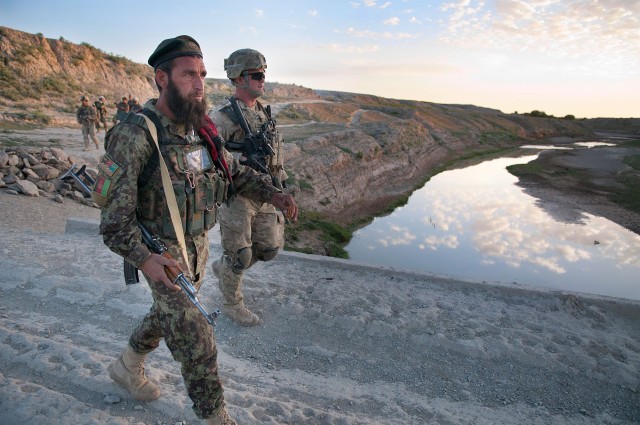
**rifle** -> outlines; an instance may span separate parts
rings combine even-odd
[[[275,152],[271,145],[271,141],[266,135],[268,127],[275,127],[275,121],[271,118],[270,105],[266,108],[269,120],[263,125],[257,134],[252,132],[241,110],[235,97],[230,97],[229,99],[233,110],[245,135],[244,139],[241,143],[235,142],[226,142],[229,148],[244,151],[244,155],[240,160],[241,164],[246,165],[260,172],[267,174],[271,177],[274,186],[280,189],[284,188],[282,183],[278,177],[273,175],[267,164],[267,156],[274,156]]]
[[[197,290],[179,267],[173,267],[165,266],[165,271],[174,284],[179,285],[189,299],[205,317],[209,324],[214,328],[216,324],[215,321],[221,310],[217,309],[212,313],[208,313],[200,303],[197,297]],[[159,238],[152,236],[148,229],[142,223],[138,222],[138,225],[141,231],[144,243],[152,252],[172,260],[173,258],[168,251],[166,246]],[[125,281],[127,285],[139,282],[138,269],[124,259],[124,269]]]

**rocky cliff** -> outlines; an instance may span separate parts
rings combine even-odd
[[[593,137],[592,129],[586,125],[587,120],[569,120],[506,114],[496,110],[469,105],[450,105],[389,99],[359,94],[313,90],[295,85],[273,83],[268,85],[263,101],[271,105],[286,140],[287,168],[290,176],[288,188],[294,192],[303,212],[300,224],[288,227],[288,245],[316,253],[334,253],[330,246],[344,242],[344,236],[331,236],[335,229],[326,227],[327,222],[354,228],[373,214],[379,214],[406,197],[430,177],[463,157],[500,152],[534,141],[538,143],[555,136],[578,138]],[[0,122],[75,125],[75,106],[81,94],[104,95],[111,101],[130,93],[145,100],[156,95],[151,68],[99,50],[89,45],[76,45],[63,40],[55,40],[0,27]],[[208,96],[213,105],[231,94],[232,88],[228,81],[209,79],[207,83]],[[598,128],[607,125],[598,121]]]
[[[77,45],[62,39],[48,39],[39,34],[34,35],[0,26],[0,104],[3,110],[0,114],[2,120],[22,122],[38,122],[53,125],[67,125],[75,123],[75,107],[80,104],[79,97],[84,94],[95,100],[102,94],[108,99],[108,107],[114,110],[113,103],[130,94],[141,99],[152,97],[156,91],[152,68],[146,65],[135,63],[123,57],[106,53],[88,44]]]

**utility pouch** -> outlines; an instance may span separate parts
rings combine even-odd
[[[203,193],[202,189],[187,194],[186,211],[186,229],[185,233],[194,236],[200,234],[204,231],[204,209],[200,210],[198,208],[199,201],[197,200],[198,192]],[[196,189],[203,186],[202,184],[197,184]]]
[[[187,198],[183,183],[174,183],[173,188],[175,193],[179,214],[181,218],[183,228],[186,228],[186,210]],[[163,236],[175,240],[177,237],[171,218],[168,206],[165,204],[162,220],[162,228]]]

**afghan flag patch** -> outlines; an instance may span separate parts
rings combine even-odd
[[[111,177],[120,171],[120,166],[107,155],[104,155],[99,165],[99,167],[103,172],[106,176]]]
[[[94,186],[93,190],[99,195],[106,198],[108,193],[111,186],[111,180],[103,176],[99,176]]]

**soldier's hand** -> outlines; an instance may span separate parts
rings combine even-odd
[[[168,289],[175,291],[179,291],[180,287],[172,282],[167,275],[165,270],[165,266],[170,267],[179,267],[179,263],[172,259],[167,258],[157,254],[152,254],[149,258],[142,263],[140,270],[155,282],[162,282]]]
[[[298,212],[298,208],[294,198],[291,195],[282,193],[277,193],[272,196],[270,203],[282,211],[285,217],[295,222],[297,221]]]

